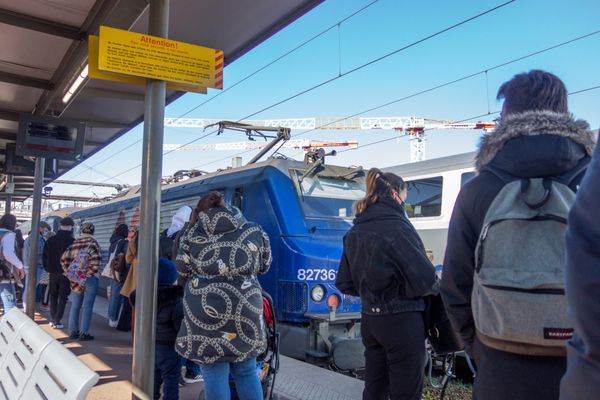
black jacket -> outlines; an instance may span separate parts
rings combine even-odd
[[[44,247],[43,254],[43,264],[46,271],[50,273],[62,273],[63,271],[60,261],[61,258],[66,249],[74,242],[72,231],[59,230],[56,234],[48,239]]]
[[[474,338],[474,324],[471,307],[471,293],[473,285],[474,265],[474,252],[488,208],[504,185],[503,181],[489,170],[490,167],[515,178],[551,177],[565,174],[577,166],[584,158],[589,157],[593,148],[593,142],[587,124],[581,121],[574,121],[569,115],[546,112],[529,112],[506,119],[495,131],[484,138],[481,144],[476,163],[479,174],[463,186],[457,198],[451,219],[447,241],[441,290],[450,320],[464,342],[466,350],[470,353]]]
[[[156,331],[155,342],[174,344],[184,316],[183,309],[183,299],[184,291],[182,286],[159,286],[157,290],[157,302]],[[136,295],[136,290],[130,294],[129,300],[132,306],[135,307]]]
[[[174,251],[173,253],[174,245],[174,235],[170,238],[167,234],[167,230],[165,230],[159,234],[159,257],[164,258],[170,260],[174,260]]]
[[[113,234],[110,239],[110,243],[108,251],[109,255],[112,254],[117,246],[118,245],[117,253],[116,254],[124,253],[127,251],[128,241],[126,237],[124,237]]]
[[[492,168],[505,176],[515,178],[554,177],[564,175],[586,162],[594,146],[591,135],[585,122],[573,120],[569,115],[546,112],[529,112],[505,118],[497,127],[496,131],[484,137],[475,163],[480,174],[463,186],[456,201],[450,224],[442,277],[441,289],[448,315],[454,328],[460,333],[468,353],[474,357],[478,370],[473,392],[475,398],[491,400],[559,399],[559,382],[565,371],[566,361],[564,357],[525,356],[501,351],[485,346],[476,338],[471,306],[474,270],[474,254],[485,216],[492,202],[504,185],[503,181],[488,169]],[[571,187],[576,189],[577,181]]]
[[[598,204],[600,197],[600,146],[597,146],[587,174],[583,181],[575,203],[569,216],[566,239],[567,247],[566,290],[575,331],[573,339],[568,343],[568,370],[561,384],[561,400],[592,399],[600,399],[600,301],[600,220],[600,214],[598,210]]]
[[[344,237],[344,248],[336,281],[336,285],[343,293],[361,297],[363,313],[375,315],[414,311],[423,311],[425,307],[423,296],[437,293],[439,284],[433,266],[427,257],[423,243],[407,217],[402,206],[392,199],[384,198],[370,206],[355,218],[354,225]]]

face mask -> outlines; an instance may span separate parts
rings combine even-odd
[[[49,231],[46,231],[42,233],[42,237],[45,239],[47,239],[49,237],[50,233]]]

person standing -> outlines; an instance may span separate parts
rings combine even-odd
[[[596,146],[594,155],[569,216],[566,238],[567,253],[566,276],[566,292],[569,303],[571,319],[575,325],[573,339],[567,344],[567,371],[560,384],[560,400],[600,399],[600,331],[597,326],[600,321],[600,214],[598,210],[598,199],[600,199],[600,146]]]
[[[433,266],[428,258],[423,244],[405,212],[404,205],[407,195],[407,185],[399,176],[372,168],[367,175],[366,181],[367,191],[366,196],[355,204],[356,217],[353,226],[343,239],[343,252],[335,285],[342,293],[361,297],[361,333],[365,351],[365,387],[363,393],[363,400],[380,400],[390,398],[394,400],[420,400],[423,388],[425,353],[425,328],[424,324],[425,296],[436,294],[439,290],[439,283]]]
[[[175,350],[175,341],[183,319],[183,287],[175,285],[178,275],[175,264],[166,258],[159,258],[157,278],[156,332],[155,339],[155,350],[154,399],[179,400],[179,384],[181,365],[181,358]],[[129,296],[131,304],[135,307],[135,290]]]
[[[261,227],[246,220],[237,208],[225,205],[221,193],[212,191],[198,201],[190,227],[182,237],[177,257],[177,269],[184,283],[184,320],[179,331],[175,348],[182,357],[201,364],[204,381],[204,395],[207,400],[230,400],[229,373],[233,375],[240,400],[263,400],[263,394],[261,384],[256,372],[256,357],[266,349],[266,335],[263,317],[262,290],[256,275],[267,273],[271,263],[271,251],[268,237]],[[218,254],[214,252],[213,248],[219,248]],[[219,325],[219,329],[211,328]]]
[[[568,207],[593,151],[594,143],[587,122],[573,119],[567,107],[567,90],[563,82],[553,74],[538,69],[515,76],[500,86],[497,97],[504,100],[500,120],[494,131],[482,138],[476,158],[477,175],[462,187],[456,201],[449,228],[441,288],[448,315],[454,329],[460,334],[467,352],[476,361],[477,373],[473,387],[473,400],[503,400],[558,399],[560,381],[566,370],[566,340],[572,331],[569,326],[564,295],[564,231]]]
[[[43,300],[45,289],[41,284],[41,279],[44,272],[43,259],[43,254],[45,243],[45,238],[51,229],[50,225],[43,221],[39,221],[39,235],[37,235],[38,243],[36,262],[36,267],[35,302],[37,303]],[[27,297],[28,287],[31,283],[29,277],[29,265],[28,267],[31,242],[37,236],[30,234],[24,242],[23,249],[23,260],[26,274],[24,291],[25,293],[23,304],[25,311],[27,308],[26,299]]]
[[[113,328],[117,327],[122,306],[124,302],[124,298],[120,292],[126,277],[126,273],[120,273],[113,279],[110,282],[111,295],[109,301],[108,314],[109,326]],[[120,224],[115,229],[110,239],[109,254],[114,256],[109,262],[109,263],[119,258],[119,257],[124,258],[128,245],[127,237],[129,232],[127,224]],[[123,264],[125,264],[125,260],[123,260]]]
[[[172,218],[172,222],[168,229],[164,230],[161,234],[159,240],[159,257],[171,260],[176,259],[180,237],[189,226],[189,222],[192,211],[192,207],[186,205],[179,208]],[[185,372],[180,383],[183,385],[187,383],[196,383],[202,381],[201,366],[189,360],[184,360]]]
[[[25,277],[24,265],[18,257],[16,253],[15,230],[17,221],[16,216],[9,214],[5,214],[0,219],[0,245],[1,249],[0,254],[0,297],[2,301],[5,314],[16,306],[15,281],[17,284]]]
[[[61,258],[60,262],[64,272],[67,272],[74,262],[80,263],[76,266],[78,271],[82,271],[86,278],[84,284],[71,280],[70,282],[71,292],[71,307],[69,317],[69,322],[70,338],[84,341],[93,340],[94,336],[90,335],[89,332],[94,304],[99,284],[98,272],[101,262],[101,250],[99,244],[93,236],[95,231],[94,225],[90,222],[83,222],[80,228],[80,237],[73,242],[65,252]]]
[[[49,274],[49,292],[50,314],[50,324],[53,328],[60,329],[64,328],[62,321],[68,297],[70,293],[70,286],[69,281],[63,274],[63,270],[60,261],[63,254],[74,241],[73,234],[74,221],[69,217],[61,218],[59,231],[53,236],[48,239],[43,250],[43,264],[44,268]]]

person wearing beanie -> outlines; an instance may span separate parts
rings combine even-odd
[[[166,258],[159,258],[158,274],[157,278],[158,284],[157,295],[156,320],[155,355],[154,399],[173,400],[179,400],[179,382],[181,367],[181,360],[175,349],[175,342],[183,317],[183,288],[175,285],[178,275],[175,264]],[[135,292],[132,292],[129,297],[133,306],[135,306]]]
[[[101,264],[101,250],[99,244],[93,236],[95,231],[94,225],[90,222],[81,223],[80,230],[80,237],[72,243],[62,256],[60,260],[63,271],[66,272],[76,263],[77,270],[84,272],[86,278],[83,284],[79,281],[70,280],[70,285],[72,293],[71,298],[71,307],[69,317],[69,322],[70,338],[84,341],[89,340],[93,340],[94,336],[90,335],[89,332],[94,304],[99,284],[98,272]],[[80,322],[80,312],[81,314],[81,325]]]

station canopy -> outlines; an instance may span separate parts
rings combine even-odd
[[[19,112],[32,113],[86,121],[86,129],[83,156],[80,161],[58,161],[57,175],[46,178],[46,183],[65,173],[143,121],[145,87],[108,81],[86,79],[74,96],[64,101],[67,93],[87,65],[87,38],[89,34],[98,35],[100,25],[143,33],[148,31],[148,0],[0,0],[0,162],[2,166],[0,180],[0,200],[7,197],[7,176],[4,172],[7,145],[16,142]],[[322,2],[318,0],[170,0],[169,39],[223,50],[226,66]],[[33,194],[33,172],[28,176],[14,176],[13,201],[22,201]],[[184,92],[167,91],[167,104],[179,98]]]

